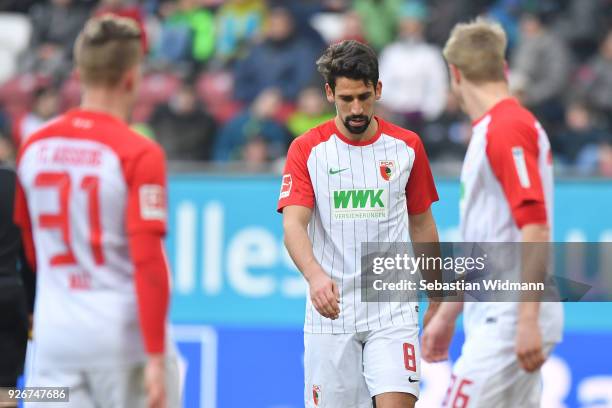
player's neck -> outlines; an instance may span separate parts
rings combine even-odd
[[[80,107],[84,110],[107,113],[124,121],[127,121],[129,110],[129,103],[126,98],[118,95],[114,92],[102,89],[89,89],[84,92]]]
[[[338,129],[345,137],[353,142],[359,143],[368,141],[373,138],[376,134],[378,130],[378,121],[373,116],[368,127],[363,133],[359,134],[354,134],[349,131],[346,127],[341,119],[336,115],[335,122]]]
[[[496,82],[479,85],[475,85],[465,90],[464,95],[463,95],[465,110],[472,121],[479,119],[498,103],[503,100],[511,97],[507,83],[503,82]]]

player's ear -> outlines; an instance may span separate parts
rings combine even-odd
[[[449,64],[449,68],[452,80],[458,84],[461,82],[461,73],[459,69],[454,65],[453,64]]]
[[[126,71],[123,77],[122,82],[123,88],[127,91],[132,92],[139,84],[139,67],[136,66]]]
[[[333,103],[335,102],[334,97],[334,93],[329,83],[326,83],[325,86],[326,97],[328,102]]]
[[[375,90],[375,94],[376,100],[380,100],[382,95],[382,82],[379,80],[376,85]]]

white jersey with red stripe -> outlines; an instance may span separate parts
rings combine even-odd
[[[333,119],[297,138],[289,148],[278,206],[279,211],[289,205],[299,205],[313,209],[308,231],[315,257],[322,267],[336,283],[341,297],[341,311],[338,320],[327,319],[318,313],[308,297],[304,329],[307,333],[356,333],[392,326],[419,324],[416,299],[404,302],[361,302],[361,244],[366,242],[375,243],[409,242],[408,215],[423,213],[438,198],[427,157],[418,135],[375,117],[378,122],[378,131],[372,139],[360,144],[347,139],[338,129]]]
[[[30,223],[36,251],[37,287],[33,333],[36,346],[35,364],[39,368],[115,366],[145,361],[145,352],[139,320],[134,275],[127,234],[141,232],[155,232],[163,235],[166,229],[165,178],[165,157],[159,146],[133,132],[122,122],[109,115],[81,110],[73,110],[53,121],[31,136],[20,152],[18,160],[18,175],[23,200],[16,200],[16,213],[28,218],[22,225]]]
[[[546,213],[540,218],[550,226],[552,236],[553,206],[553,180],[552,157],[548,137],[536,118],[514,99],[509,98],[501,101],[473,124],[473,131],[461,173],[460,228],[463,242],[488,243],[521,242],[521,227],[534,215],[525,213],[525,204],[542,203]],[[467,335],[477,326],[489,321],[504,320],[511,326],[517,320],[517,304],[508,302],[466,302],[464,309],[464,327]],[[561,339],[563,320],[562,306],[558,303],[542,302],[540,324],[543,330],[544,340],[553,342]],[[520,277],[520,258],[514,271],[508,271],[508,276]]]

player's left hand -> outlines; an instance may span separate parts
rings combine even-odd
[[[517,326],[516,343],[515,350],[521,367],[528,372],[533,372],[539,369],[545,361],[546,359],[543,352],[540,328],[536,319],[521,319]]]
[[[448,321],[442,317],[440,313],[436,313],[431,318],[424,330],[421,342],[422,346],[422,356],[425,361],[430,362],[435,362],[447,360],[449,347],[454,333],[455,321],[453,320]]]

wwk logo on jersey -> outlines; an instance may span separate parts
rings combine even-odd
[[[282,180],[281,189],[279,199],[285,198],[289,196],[291,191],[292,183],[292,179],[291,174],[284,174]]]
[[[332,205],[334,219],[338,220],[347,219],[373,219],[386,218],[388,213],[387,204],[387,199],[388,195],[386,189],[349,189],[345,190],[333,190]]]
[[[382,177],[385,181],[389,181],[393,179],[395,177],[396,173],[396,166],[394,161],[379,161],[379,165],[380,173]]]

